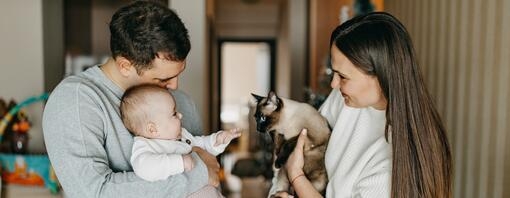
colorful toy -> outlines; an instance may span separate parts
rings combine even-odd
[[[14,115],[20,111],[20,109],[33,103],[47,100],[49,96],[48,93],[44,93],[40,95],[28,98],[12,108],[5,114],[0,122],[0,141],[2,140],[3,134],[8,124],[12,119]],[[17,126],[21,128],[18,129],[22,129],[22,127],[27,127],[26,123],[22,125],[24,126]]]
[[[13,184],[33,186],[44,186],[49,189],[51,193],[57,193],[59,189],[59,185],[50,163],[48,156],[44,154],[25,154],[26,150],[26,146],[28,139],[28,134],[27,134],[31,127],[31,125],[26,114],[22,109],[25,107],[34,103],[47,100],[49,95],[46,92],[40,95],[29,98],[16,105],[12,100],[10,105],[6,105],[4,101],[0,99],[0,142],[5,137],[5,141],[15,141],[10,143],[15,147],[8,151],[13,153],[0,153],[0,163],[2,180],[7,184]]]
[[[43,186],[49,189],[51,193],[57,193],[59,190],[59,184],[54,172],[51,166],[49,159],[47,155],[26,155],[6,154],[0,153],[0,165],[3,169],[1,175],[3,181],[7,184],[13,184],[29,186]]]

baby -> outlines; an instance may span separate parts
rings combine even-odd
[[[176,106],[174,98],[168,90],[154,85],[140,85],[128,89],[123,95],[120,106],[121,117],[124,124],[129,131],[135,136],[130,161],[136,175],[145,180],[152,181],[163,180],[172,175],[178,174],[190,170],[194,167],[194,163],[190,153],[193,145],[204,149],[215,156],[223,152],[232,139],[239,137],[241,135],[240,130],[236,129],[214,133],[208,136],[195,137],[185,129],[181,127],[181,122],[182,114],[176,111]]]

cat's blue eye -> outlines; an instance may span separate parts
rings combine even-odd
[[[266,117],[265,116],[261,116],[260,119],[261,121],[265,121],[266,119]]]

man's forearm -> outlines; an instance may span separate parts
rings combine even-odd
[[[57,175],[67,196],[72,197],[145,197],[149,194],[153,197],[184,197],[190,193],[195,191],[208,184],[205,179],[207,175],[205,166],[196,154],[193,153],[197,166],[189,172],[184,173],[171,176],[165,180],[150,182],[143,180],[135,175],[134,172],[119,172],[115,173],[110,170],[103,173],[99,173],[94,170],[80,169],[82,170],[63,170],[67,173]],[[57,173],[63,173],[61,167]]]

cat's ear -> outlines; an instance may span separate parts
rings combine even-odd
[[[281,100],[280,99],[276,94],[274,91],[270,91],[268,95],[268,102],[269,102],[277,106],[278,106]]]
[[[259,103],[264,97],[251,93],[252,97],[253,96],[257,103]]]

